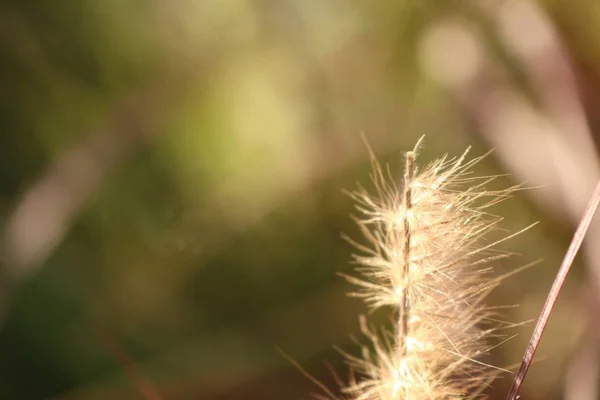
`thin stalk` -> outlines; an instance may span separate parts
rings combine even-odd
[[[409,281],[411,250],[411,239],[410,216],[412,205],[412,183],[414,176],[414,170],[415,152],[408,152],[406,156],[403,203],[404,214],[403,221],[403,274],[402,272],[403,287],[399,313],[399,342],[401,346],[403,356],[407,353],[406,338],[409,333],[410,308],[411,308],[409,292]]]
[[[520,367],[507,396],[506,400],[513,400],[517,399],[518,393],[532,361],[551,313],[564,282],[572,264],[585,236],[597,208],[600,202],[600,181],[599,181],[586,208],[583,216],[576,231],[555,279],[534,330]]]

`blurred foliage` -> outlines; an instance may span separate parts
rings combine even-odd
[[[432,23],[451,15],[472,25],[489,53],[506,69],[507,82],[535,100],[536,94],[518,60],[504,46],[493,26],[472,1],[341,1],[302,2],[262,0],[214,1],[65,0],[26,2],[12,0],[0,4],[0,127],[0,221],[4,227],[29,191],[53,170],[57,175],[40,203],[65,213],[64,230],[46,256],[21,264],[3,259],[1,275],[10,294],[3,306],[0,336],[0,399],[45,399],[141,398],[118,354],[122,350],[167,398],[305,398],[314,388],[276,351],[278,346],[326,382],[331,376],[319,366],[327,359],[346,374],[335,346],[355,351],[351,336],[357,334],[361,303],[345,296],[350,287],[336,274],[350,271],[351,247],[340,238],[341,232],[358,235],[350,217],[352,204],[342,191],[368,181],[368,155],[360,136],[362,131],[378,156],[399,171],[401,151],[411,148],[418,137],[427,134],[422,160],[430,160],[446,152],[455,154],[472,144],[477,155],[488,148],[453,104],[451,95],[422,71],[420,39]],[[524,256],[506,265],[509,269],[543,256],[545,262],[509,280],[490,300],[495,304],[522,304],[521,308],[507,311],[510,321],[535,319],[571,231],[560,217],[543,214],[524,195],[498,207],[508,229],[517,230],[538,219],[543,223],[509,246]],[[595,0],[572,3],[539,2],[558,29],[583,82],[598,87],[600,14]],[[557,398],[562,357],[571,349],[582,320],[572,309],[582,272],[576,270],[554,316],[545,355],[550,355],[534,389],[541,398]],[[519,361],[531,328],[525,325],[519,337],[496,350],[494,362],[505,366]],[[503,172],[492,155],[482,166],[482,174]],[[263,391],[242,393],[235,387],[256,380]],[[263,377],[289,370],[286,386]],[[79,157],[94,160],[82,168]],[[33,222],[46,223],[43,212]]]

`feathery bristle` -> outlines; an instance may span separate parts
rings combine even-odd
[[[500,281],[486,264],[509,255],[493,248],[501,241],[485,244],[484,237],[501,219],[487,212],[487,208],[507,198],[517,187],[496,191],[485,190],[484,186],[496,177],[472,177],[471,168],[484,157],[466,161],[468,150],[461,157],[449,159],[445,156],[420,171],[415,167],[416,151],[407,152],[403,187],[398,187],[373,156],[372,179],[376,190],[373,196],[362,188],[351,194],[361,215],[357,221],[368,243],[364,245],[351,241],[361,253],[353,257],[361,277],[345,277],[360,288],[353,295],[362,297],[372,309],[390,305],[396,314],[394,331],[377,335],[368,328],[364,318],[361,323],[364,334],[370,339],[370,347],[364,346],[362,357],[348,356],[350,365],[361,379],[344,389],[351,400],[365,400],[482,399],[481,393],[500,370],[481,362],[480,358],[490,349],[487,339],[498,335],[498,330],[508,325],[496,320],[494,311],[482,304],[483,299]]]

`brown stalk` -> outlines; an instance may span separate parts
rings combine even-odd
[[[558,296],[577,253],[582,243],[597,208],[600,202],[600,180],[593,193],[560,267],[543,308],[527,348],[519,370],[516,375],[506,400],[513,400],[517,399],[517,395],[538,347],[540,340]]]
[[[126,352],[119,343],[117,339],[106,330],[98,323],[95,326],[95,330],[99,338],[106,347],[115,358],[121,366],[126,374],[137,388],[145,400],[163,400],[158,390]]]
[[[411,236],[409,214],[412,207],[412,190],[411,186],[414,175],[414,168],[415,152],[407,152],[406,159],[404,185],[404,206],[405,214],[403,220],[403,269],[404,289],[402,292],[402,299],[400,304],[399,321],[400,330],[399,334],[400,344],[402,347],[403,354],[406,354],[406,344],[405,338],[407,337],[409,328],[408,326],[410,315],[410,298],[408,292],[408,284],[407,280],[409,276],[410,268],[410,258]]]

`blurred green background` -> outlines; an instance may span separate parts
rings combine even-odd
[[[319,390],[277,350],[281,350],[334,390],[337,386],[328,364],[345,380],[348,372],[334,347],[357,351],[358,315],[367,311],[360,302],[345,295],[351,289],[337,273],[349,273],[351,248],[339,235],[359,235],[350,217],[353,205],[343,191],[353,189],[358,180],[368,186],[369,161],[363,134],[379,158],[401,175],[402,155],[423,134],[427,135],[420,159],[424,164],[446,153],[457,155],[471,144],[475,156],[496,148],[477,171],[481,174],[508,174],[497,185],[525,182],[531,188],[496,208],[507,230],[516,231],[538,220],[542,223],[502,247],[521,255],[499,266],[499,274],[541,258],[542,263],[506,281],[490,298],[491,305],[521,305],[506,310],[506,320],[516,323],[536,319],[578,218],[598,177],[597,140],[600,124],[600,2],[593,0],[575,2],[511,0],[389,1],[192,0],[3,1],[0,10],[0,399],[306,399]],[[600,278],[598,226],[593,225],[580,260],[569,277],[525,385],[523,399],[597,399],[597,282]],[[532,323],[514,329],[518,336],[494,350],[490,362],[509,368],[519,363],[532,329]],[[503,399],[512,379],[507,373],[490,390],[491,399]]]

